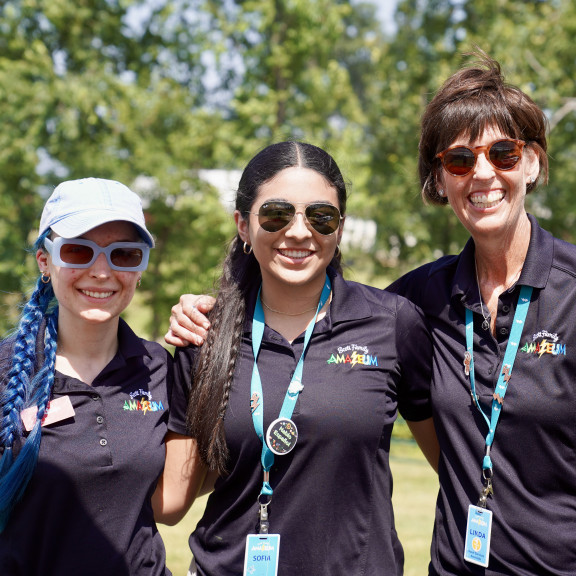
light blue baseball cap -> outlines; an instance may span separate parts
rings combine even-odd
[[[77,180],[66,181],[58,185],[46,203],[43,210],[40,223],[39,236],[51,229],[60,236],[64,238],[75,238],[102,224],[114,221],[126,221],[136,225],[143,239],[150,247],[154,247],[154,239],[146,227],[142,205],[140,197],[124,185],[116,181],[97,178],[85,178]]]

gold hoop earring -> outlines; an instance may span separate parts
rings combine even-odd
[[[139,277],[137,283],[137,287],[140,287],[141,285],[141,283],[142,277]]]
[[[51,279],[50,274],[44,271],[42,271],[41,276],[41,281],[43,284],[47,284],[50,283]]]
[[[251,245],[248,245],[245,241],[243,245],[243,250],[244,254],[248,255],[252,253],[253,249]]]

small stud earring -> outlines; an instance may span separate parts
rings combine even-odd
[[[444,189],[440,189],[438,190],[438,194],[440,197],[444,197],[445,193]]]

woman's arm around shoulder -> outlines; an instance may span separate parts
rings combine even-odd
[[[436,473],[438,473],[438,469],[440,450],[432,417],[421,421],[407,421],[408,426],[419,447],[429,463]]]
[[[210,492],[213,488],[216,478],[213,473],[208,473],[208,469],[201,461],[196,442],[194,438],[169,431],[166,436],[166,458],[164,470],[152,498],[155,520],[159,523],[170,525],[175,525],[183,518],[190,508],[197,496]]]
[[[215,303],[215,298],[208,295],[201,295],[185,294],[180,297],[179,303],[172,307],[170,321],[170,328],[165,336],[166,343],[178,347],[182,347],[192,344],[200,347],[205,341],[210,324],[206,315],[211,311]]]
[[[403,376],[403,385],[399,391],[399,408],[423,454],[434,470],[438,473],[438,466],[440,450],[432,418],[431,391],[433,356],[432,338],[425,317],[420,309],[411,302],[398,295],[398,321],[396,333],[398,354]]]

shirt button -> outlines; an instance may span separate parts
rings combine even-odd
[[[103,439],[100,440],[100,445],[102,446],[106,446],[107,444],[107,440],[103,438]]]
[[[503,312],[508,313],[510,309],[511,308],[507,305],[504,305],[502,308]]]
[[[504,328],[501,328],[499,332],[500,332],[500,334],[504,335],[508,334],[508,329],[503,327]]]
[[[96,419],[96,420],[98,424],[102,424],[104,422],[104,418],[102,416],[98,416]]]
[[[98,400],[99,398],[100,397],[96,394],[94,394],[90,397],[94,400]]]

